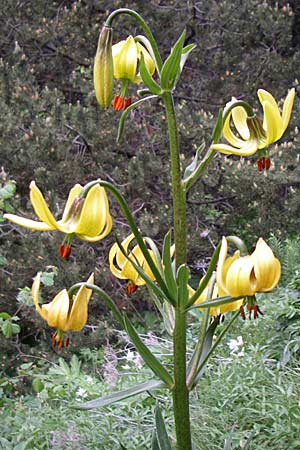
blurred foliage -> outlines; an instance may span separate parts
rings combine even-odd
[[[115,144],[119,115],[113,110],[101,111],[93,98],[92,67],[99,30],[108,14],[118,7],[129,7],[137,10],[147,19],[165,58],[183,28],[187,29],[186,44],[194,42],[198,44],[187,63],[175,95],[180,135],[183,168],[189,164],[196,150],[204,140],[208,146],[219,108],[234,96],[251,101],[255,107],[260,107],[255,91],[260,87],[270,90],[277,100],[285,97],[289,88],[300,89],[297,78],[300,53],[299,0],[290,3],[252,0],[245,2],[217,1],[208,2],[184,1],[72,1],[32,2],[9,0],[2,7],[0,39],[1,58],[0,63],[1,114],[0,127],[0,209],[34,218],[28,195],[29,180],[35,179],[55,216],[59,217],[63,210],[68,190],[77,182],[83,184],[97,177],[115,182],[125,195],[144,234],[152,237],[160,244],[172,221],[169,184],[168,147],[164,115],[158,100],[145,104],[130,115],[121,145]],[[271,232],[283,239],[298,232],[300,174],[299,163],[298,101],[296,101],[289,130],[282,141],[270,149],[272,164],[269,173],[258,173],[254,157],[246,160],[216,155],[207,174],[192,188],[188,198],[189,214],[189,262],[197,277],[203,274],[213,247],[222,234],[238,233],[251,246],[258,236],[268,237]],[[18,307],[16,299],[19,287],[30,286],[34,274],[51,264],[58,269],[55,285],[48,288],[49,298],[62,288],[86,279],[88,273],[95,269],[97,283],[113,294],[119,306],[132,312],[149,309],[147,297],[141,288],[131,300],[125,296],[123,286],[109,274],[107,254],[114,240],[113,233],[100,243],[92,244],[74,241],[69,262],[59,260],[57,248],[63,237],[55,233],[41,233],[29,231],[2,221],[0,215],[0,284],[0,309],[13,316]],[[36,324],[42,328],[47,326],[24,306],[19,313],[21,329],[20,341],[24,343],[30,334],[34,343]],[[141,32],[128,16],[116,21],[113,41]],[[115,231],[124,236],[128,234],[128,228],[116,203],[110,199]],[[102,323],[104,308],[98,300],[91,303],[91,323],[106,329]]]

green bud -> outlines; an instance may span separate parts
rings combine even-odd
[[[99,38],[97,50],[94,63],[94,84],[95,92],[97,100],[101,107],[106,108],[110,106],[112,98],[113,90],[113,75],[114,71],[113,68],[112,45],[112,29],[104,25],[101,31]]]

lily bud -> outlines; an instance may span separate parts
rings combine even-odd
[[[110,106],[112,98],[113,90],[113,75],[114,71],[113,67],[112,46],[112,29],[104,25],[101,31],[99,38],[97,50],[94,63],[94,84],[95,92],[97,100],[101,107],[106,108]]]

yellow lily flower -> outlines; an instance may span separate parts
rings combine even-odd
[[[116,44],[112,46],[112,51],[114,71],[114,78],[122,80],[125,79],[133,83],[141,83],[141,78],[139,74],[137,74],[137,64],[143,54],[146,67],[147,67],[151,75],[155,72],[155,65],[153,60],[148,52],[143,45],[138,42],[137,43],[131,35],[125,40],[123,40]]]
[[[86,286],[81,286],[76,294],[70,299],[66,289],[61,290],[50,303],[39,305],[39,293],[41,273],[38,273],[34,280],[32,287],[32,296],[36,310],[41,317],[47,322],[49,326],[57,328],[57,333],[54,334],[52,338],[53,344],[57,344],[60,349],[63,344],[63,333],[69,331],[79,331],[83,328],[87,321],[88,315],[88,305],[92,292],[92,290],[85,287]],[[88,284],[93,284],[94,280],[94,274],[92,273],[87,281]]]
[[[138,63],[141,58],[141,55],[143,55],[146,66],[151,75],[154,73],[155,69],[154,61],[144,46],[137,42],[135,40],[131,35],[125,40],[123,40],[112,46],[112,51],[114,74],[114,78],[122,81],[122,83],[119,95],[115,96],[113,100],[113,108],[119,111],[128,107],[131,103],[131,97],[127,98],[128,84],[129,82],[134,83],[139,83],[142,81],[140,76],[137,72]]]
[[[289,122],[293,105],[295,94],[294,88],[289,91],[284,103],[282,113],[280,113],[278,106],[273,96],[268,92],[260,88],[257,93],[264,112],[263,123],[257,116],[249,117],[245,109],[241,106],[237,106],[232,109],[225,120],[223,128],[223,135],[230,145],[221,143],[211,145],[213,149],[222,153],[243,156],[249,156],[254,154],[260,149],[264,149],[271,144],[279,140],[286,130]],[[233,132],[230,126],[231,119],[239,136]],[[237,101],[234,97],[227,106]]]
[[[280,278],[281,272],[281,266],[279,260],[275,258],[272,251],[261,237],[256,244],[256,248],[252,254],[241,257],[238,250],[234,256],[227,258],[228,243],[225,237],[223,237],[219,257],[217,268],[217,280],[218,286],[224,295],[229,295],[233,297],[246,296],[252,296],[259,292],[269,292],[276,286]]]
[[[111,248],[109,254],[109,259],[110,269],[113,275],[120,279],[126,279],[130,282],[129,286],[128,293],[134,292],[134,286],[140,286],[146,284],[144,279],[140,277],[139,273],[136,270],[132,264],[121,251],[117,243],[115,243]],[[132,250],[128,251],[128,248],[131,242],[134,238],[134,234],[130,234],[122,243],[122,246],[130,259],[134,261],[139,265],[153,282],[155,278],[139,246],[137,244]],[[154,261],[154,255],[151,249],[149,249],[149,253]]]
[[[62,219],[57,221],[54,217],[49,209],[41,192],[33,180],[30,184],[30,198],[34,211],[41,221],[37,221],[21,217],[11,214],[5,214],[4,217],[10,221],[18,225],[35,230],[44,231],[57,230],[68,235],[74,234],[83,240],[94,242],[102,239],[108,235],[112,227],[112,219],[109,212],[109,207],[107,197],[104,189],[97,184],[90,188],[87,194],[86,198],[81,198],[80,194],[83,188],[80,184],[76,184],[70,191],[63,214]]]

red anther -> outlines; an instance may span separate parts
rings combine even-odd
[[[65,347],[68,347],[70,343],[70,340],[68,336],[67,335],[65,342]]]
[[[241,307],[239,308],[242,319],[245,320],[246,319],[245,310],[244,312],[244,307],[243,306],[239,306]]]
[[[271,164],[270,158],[266,158],[265,163],[265,168],[267,171],[270,167],[270,163]]]
[[[131,104],[131,97],[129,97],[125,99],[125,102],[124,109],[128,109],[126,108],[129,107]]]
[[[124,109],[125,101],[124,97],[120,96],[115,96],[113,100],[113,108],[118,111]]]
[[[125,291],[127,295],[130,295],[134,293],[137,289],[137,285],[131,280],[129,280],[125,288]]]
[[[258,161],[257,159],[257,167],[259,172],[261,172],[263,169],[262,162],[260,158]]]
[[[63,346],[63,340],[60,340],[57,344],[58,350],[61,350]]]
[[[59,247],[59,253],[62,259],[68,259],[71,253],[71,246],[62,244],[60,244]]]

